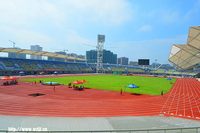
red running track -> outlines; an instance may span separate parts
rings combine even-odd
[[[200,82],[195,79],[187,78],[189,79],[177,79],[177,80],[172,89],[170,93],[167,95],[166,100],[162,108],[161,113],[162,113],[167,116],[172,115],[172,116],[188,118],[196,119],[200,119]]]
[[[200,83],[194,79],[177,79],[177,80],[172,89],[169,93],[163,96],[132,95],[125,92],[122,96],[119,92],[103,91],[92,89],[86,89],[83,91],[76,91],[66,86],[58,86],[54,91],[52,86],[45,86],[38,84],[25,83],[21,83],[15,86],[0,86],[0,114],[3,115],[42,116],[53,116],[76,117],[96,117],[119,116],[149,116],[163,114],[167,116],[171,115],[179,117],[183,117],[195,119],[200,119]],[[28,96],[28,95],[33,93],[44,93],[45,95],[36,97]]]

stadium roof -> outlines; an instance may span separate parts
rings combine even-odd
[[[44,56],[56,58],[62,58],[68,60],[72,60],[85,61],[85,59],[79,58],[74,57],[66,55],[56,53],[44,51],[34,51],[26,49],[12,48],[1,48],[0,46],[0,52],[13,53],[24,54],[35,55],[40,56]]]
[[[182,45],[174,44],[172,47],[169,58],[169,61],[181,69],[189,69],[200,63],[200,26],[190,27],[187,43],[187,44]]]

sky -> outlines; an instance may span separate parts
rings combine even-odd
[[[13,47],[13,44],[9,40],[14,41],[16,46],[23,49],[30,49],[30,45],[38,45],[42,46],[44,51],[48,51],[52,52],[65,50],[69,53],[75,53],[84,55],[87,50],[95,49],[97,42],[97,34],[103,34],[106,36],[105,41],[104,48],[118,54],[118,57],[127,57],[132,61],[136,61],[140,58],[149,58],[152,64],[156,60],[160,63],[168,63],[168,59],[172,44],[182,44],[187,43],[187,39],[189,27],[194,26],[199,26],[200,22],[200,0],[0,0],[0,47]]]

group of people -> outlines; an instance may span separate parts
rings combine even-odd
[[[3,82],[3,85],[6,86],[10,85],[14,85],[18,84],[17,80],[10,80],[12,81],[7,81]]]
[[[75,89],[76,90],[80,90],[78,91],[84,90],[84,86],[83,85],[77,86],[73,84],[74,85],[72,85],[71,81],[69,84],[68,82],[68,87],[71,88]]]

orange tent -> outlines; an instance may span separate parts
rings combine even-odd
[[[17,77],[7,76],[5,76],[0,79],[2,80],[17,80]]]
[[[77,81],[73,81],[72,84],[83,84],[87,81],[85,80],[75,80]]]

